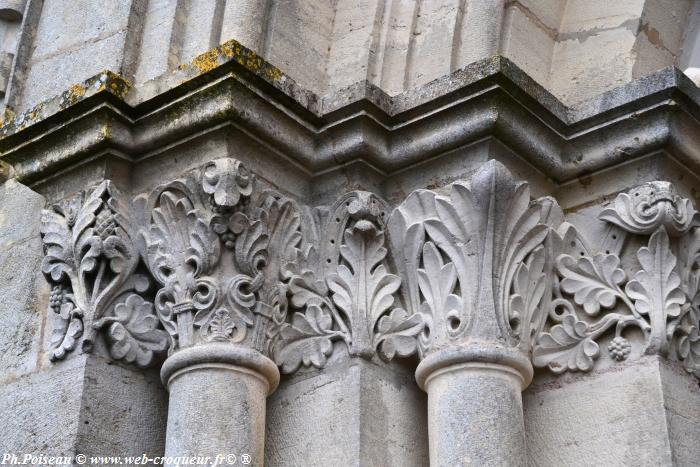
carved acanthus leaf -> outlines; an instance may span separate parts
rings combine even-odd
[[[161,322],[171,338],[170,350],[192,344],[192,315],[194,311],[208,311],[215,305],[218,295],[216,284],[204,277],[218,263],[220,252],[220,245],[218,237],[212,228],[203,218],[203,214],[193,206],[192,201],[180,192],[166,190],[161,191],[157,199],[157,205],[152,209],[150,227],[143,231],[146,247],[146,260],[151,273],[162,286],[156,296],[156,309]]]
[[[446,341],[448,337],[458,333],[462,322],[461,315],[463,307],[461,296],[454,294],[457,278],[457,272],[453,263],[444,264],[441,254],[433,242],[425,242],[423,246],[423,268],[417,270],[420,292],[424,298],[420,310],[427,324],[427,328],[434,340],[439,342]],[[425,335],[421,342],[427,346]]]
[[[383,227],[384,203],[373,195],[361,191],[345,195],[332,209],[318,208],[307,215],[306,242],[294,249],[296,261],[282,269],[288,285],[291,309],[303,310],[292,315],[291,323],[283,324],[274,347],[275,358],[285,372],[294,371],[301,365],[323,366],[333,349],[333,341],[345,341],[351,355],[370,358],[377,353],[384,359],[409,355],[416,351],[416,337],[423,329],[422,317],[394,308],[395,294],[401,283],[400,278],[387,270]]]
[[[681,307],[686,301],[685,296],[680,287],[680,278],[675,269],[677,260],[670,248],[669,238],[664,228],[660,227],[650,238],[648,247],[642,247],[637,254],[641,268],[629,282],[626,286],[627,295],[633,300],[638,313],[648,317],[651,328],[651,335],[647,344],[646,352],[660,352],[665,353],[668,349],[668,341],[670,337],[667,328],[670,318],[680,317]]]
[[[552,199],[541,199],[531,202],[527,184],[516,182],[506,168],[492,160],[476,173],[469,184],[455,183],[450,186],[450,195],[444,197],[425,190],[414,192],[392,214],[388,222],[394,257],[399,259],[399,269],[406,285],[403,295],[410,311],[424,315],[430,329],[429,337],[422,340],[422,352],[457,341],[462,342],[492,340],[511,346],[522,345],[525,352],[529,352],[532,338],[542,328],[550,292],[545,283],[552,267],[545,271],[545,266],[552,263],[550,248],[544,248],[552,224],[559,222],[563,216]],[[526,292],[525,287],[534,289]]]
[[[344,237],[345,242],[340,248],[341,255],[347,263],[338,266],[337,272],[327,277],[328,286],[332,293],[332,298],[338,309],[342,311],[350,324],[352,335],[351,352],[358,355],[373,353],[371,332],[375,327],[377,321],[394,303],[393,295],[399,288],[400,280],[397,276],[387,273],[385,266],[381,264],[386,255],[386,250],[383,246],[384,236],[371,222],[362,220],[357,222],[352,228],[346,230]]]

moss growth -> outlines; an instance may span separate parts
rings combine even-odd
[[[0,138],[16,133],[60,111],[72,106],[88,97],[104,92],[109,93],[121,99],[125,97],[131,86],[129,82],[119,75],[110,71],[104,71],[83,82],[75,84],[58,96],[40,103],[27,111],[16,115],[10,107],[6,109],[0,121]]]

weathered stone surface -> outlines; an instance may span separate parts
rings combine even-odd
[[[54,413],[65,413],[78,417],[77,436],[73,450],[88,455],[103,456],[110,455],[141,456],[145,453],[150,457],[163,456],[165,446],[165,429],[168,408],[167,393],[156,370],[144,371],[133,368],[125,368],[101,358],[89,357],[86,362],[83,376],[84,380],[81,397],[81,406],[79,412],[65,411],[54,411]]]
[[[44,200],[42,196],[14,180],[9,180],[0,186],[0,250],[5,250],[12,244],[26,240],[39,238],[40,212],[44,205]]]
[[[34,370],[38,364],[41,350],[41,338],[45,314],[42,310],[47,292],[47,288],[37,273],[41,260],[41,248],[39,238],[34,238],[8,245],[0,251],[0,290],[2,290],[2,299],[0,303],[0,316],[4,324],[0,329],[0,353],[4,356],[0,360],[0,374],[8,379]]]
[[[349,359],[346,355],[336,355],[323,371],[299,374],[283,382],[269,400],[266,435],[266,464],[271,467],[303,464],[308,466],[345,465],[424,466],[428,463],[426,408],[425,395],[414,385],[412,372],[378,365],[363,360]]]
[[[31,371],[37,366],[40,353],[43,317],[42,309],[46,288],[42,281],[37,275],[37,268],[41,261],[39,233],[40,219],[40,211],[44,204],[42,197],[13,180],[0,185],[0,289],[2,293],[0,304],[0,314],[4,324],[0,330],[0,354],[4,355],[0,362],[0,369],[5,378],[12,378]]]
[[[0,146],[3,168],[0,204],[0,307],[5,325],[0,333],[0,414],[12,418],[2,449],[96,454],[250,454],[254,464],[367,465],[583,465],[592,459],[613,465],[692,465],[698,454],[697,379],[700,375],[700,226],[698,181],[700,92],[679,70],[664,67],[693,60],[687,46],[698,29],[688,0],[624,0],[616,3],[576,0],[329,2],[319,0],[173,1],[124,0],[92,14],[85,4],[32,0],[21,15],[0,11],[0,51],[9,65]],[[19,179],[48,200],[41,227],[35,217],[45,201],[17,184]],[[36,415],[36,424],[11,417]]]
[[[84,359],[75,358],[58,367],[49,368],[45,371],[7,380],[3,378],[0,385],[0,412],[4,422],[3,434],[0,438],[0,450],[9,453],[38,453],[50,452],[57,456],[65,456],[74,454],[75,443],[80,426],[80,414],[84,385]]]
[[[585,465],[588,459],[596,458],[596,463],[611,465],[638,465],[649,466],[692,465],[683,461],[695,448],[673,454],[672,445],[682,445],[689,436],[695,436],[697,428],[686,425],[679,431],[669,430],[668,420],[679,421],[675,408],[670,411],[664,388],[665,384],[682,387],[685,376],[677,374],[669,379],[670,374],[660,368],[666,365],[654,356],[610,370],[582,377],[564,378],[556,381],[547,378],[537,381],[523,394],[529,465]],[[684,397],[697,398],[697,387]],[[675,400],[671,405],[679,404]]]

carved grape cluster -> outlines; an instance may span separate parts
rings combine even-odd
[[[608,349],[612,358],[617,361],[621,361],[626,359],[629,355],[631,351],[631,345],[629,341],[625,338],[620,336],[616,336],[609,344]]]

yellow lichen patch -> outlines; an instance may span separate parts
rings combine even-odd
[[[275,81],[279,81],[283,75],[280,70],[266,63],[263,58],[253,51],[243,47],[240,43],[235,40],[230,40],[223,43],[219,46],[204,53],[195,58],[190,64],[183,64],[178,67],[185,70],[188,66],[192,66],[198,70],[200,74],[205,73],[221,65],[225,62],[231,60],[235,61],[249,70],[257,73],[268,79]]]
[[[80,84],[74,84],[69,90],[69,94],[68,98],[71,104],[76,102],[86,94],[86,90],[84,86]]]
[[[281,80],[283,75],[281,71],[277,68],[272,66],[270,66],[266,68],[265,73],[268,78],[269,79],[275,81],[280,81]]]
[[[205,73],[215,68],[219,65],[218,56],[219,56],[218,51],[216,48],[208,51],[202,54],[197,57],[192,61],[192,65],[198,69],[200,73]]]

